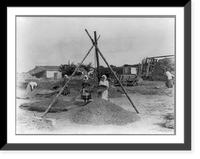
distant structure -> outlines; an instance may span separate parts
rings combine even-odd
[[[147,77],[151,75],[151,74],[154,70],[155,67],[159,60],[168,58],[169,59],[173,59],[174,61],[174,55],[165,55],[167,56],[162,56],[148,57],[143,59],[141,64],[138,64],[138,73],[139,75]]]
[[[134,65],[130,65],[126,64],[123,66],[123,75],[137,75],[138,73],[138,69],[137,71],[138,67],[138,64]]]
[[[51,78],[58,79],[62,78],[62,74],[63,73],[59,72],[59,66],[36,66],[35,68],[29,71],[29,74],[38,78]]]

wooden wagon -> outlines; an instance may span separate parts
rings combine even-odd
[[[135,84],[136,78],[137,80],[137,75],[133,74],[134,75],[121,75],[119,78],[120,82],[125,86],[134,86]],[[115,79],[114,84],[115,86],[119,86],[119,82],[116,80]]]

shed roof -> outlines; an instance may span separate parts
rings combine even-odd
[[[59,70],[59,66],[35,66],[38,67],[44,70],[49,71],[58,71]]]
[[[33,75],[46,71],[58,71],[59,70],[59,66],[36,66],[36,67],[28,72],[32,75]]]
[[[128,64],[124,64],[123,67],[138,67],[139,64],[134,64],[132,65]]]

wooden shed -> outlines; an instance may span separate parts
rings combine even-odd
[[[62,75],[60,71],[59,73],[59,66],[36,66],[35,68],[29,71],[29,74],[38,78],[51,78],[58,79],[62,78]]]

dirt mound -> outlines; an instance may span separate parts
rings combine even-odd
[[[107,125],[109,124],[114,125],[125,125],[129,123],[135,122],[135,121],[139,120],[139,116],[133,112],[131,112],[127,111],[119,106],[112,103],[103,99],[98,99],[94,101],[81,108],[75,109],[70,111],[70,120],[73,122],[80,124],[84,124],[101,125]]]
[[[20,99],[29,99],[36,98],[37,94],[37,90],[29,91],[24,90],[20,90],[20,92],[18,89],[17,94],[17,98]]]
[[[17,98],[20,99],[36,99],[51,98],[55,98],[55,95],[57,95],[57,92],[52,90],[46,90],[34,89],[33,91],[19,90],[17,90]]]
[[[26,108],[31,111],[45,112],[44,111],[46,110],[53,100],[54,99],[43,99],[43,100],[35,102],[28,103],[24,103],[20,105],[20,108]],[[72,102],[66,101],[59,99],[58,99],[54,106],[49,110],[50,113],[54,113],[58,112],[67,111],[67,107],[70,106],[74,105],[73,104]]]

